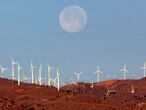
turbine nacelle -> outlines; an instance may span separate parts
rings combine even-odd
[[[79,76],[84,73],[81,72],[75,72],[73,73],[77,76]]]
[[[80,75],[84,73],[80,72],[75,72],[73,73],[77,76],[78,82],[80,79]]]
[[[0,66],[1,70],[2,73],[7,70],[9,69],[3,66]]]
[[[11,58],[12,65],[16,65],[18,63],[16,62]]]
[[[129,73],[127,69],[121,69],[121,72]]]
[[[104,72],[101,71],[99,66],[97,66],[97,71],[96,69],[95,74],[102,74]]]
[[[97,76],[97,80],[99,84],[99,75],[103,73],[100,69],[98,65],[97,68],[96,72],[94,72]]]
[[[125,64],[123,69],[121,69],[121,72],[129,73],[127,69],[127,66]]]

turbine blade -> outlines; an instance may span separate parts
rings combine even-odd
[[[124,72],[129,73],[127,69],[124,70],[126,71]]]

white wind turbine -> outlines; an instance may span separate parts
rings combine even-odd
[[[28,77],[25,76],[27,75],[22,74],[22,82],[23,80],[26,84],[29,79],[30,81],[30,78]]]
[[[144,77],[146,77],[146,62],[145,62],[143,67],[139,68],[144,70]]]
[[[3,66],[0,66],[1,71],[2,75],[2,78],[4,78],[4,72],[9,69]]]
[[[99,79],[99,75],[103,73],[100,69],[98,65],[97,67],[97,69],[95,73],[96,75],[97,73],[97,78],[98,84],[100,80]]]
[[[107,91],[106,95],[106,99],[107,98],[109,94],[114,93],[115,93],[115,90],[111,89],[110,89],[106,86]]]
[[[53,81],[54,87],[57,85],[57,76],[55,79],[51,79],[52,83]]]
[[[13,81],[14,79],[15,81],[15,75],[14,71],[15,73],[14,66],[18,63],[14,62],[14,61],[11,57],[11,62],[12,70],[12,74],[11,72],[12,76],[11,76]]]
[[[31,77],[31,82],[33,85],[34,81],[34,67],[32,63],[32,60],[30,65]]]
[[[39,82],[38,77],[34,77],[34,82],[35,84],[39,84]]]
[[[92,81],[90,88],[94,89],[94,83]]]
[[[123,69],[121,69],[121,72],[123,72],[124,78],[125,81],[126,77],[126,73],[128,73],[127,66],[125,64]]]
[[[74,72],[74,73],[77,77],[78,82],[80,79],[80,75],[84,73],[81,72]]]
[[[68,87],[69,87],[73,88],[71,89],[72,93],[74,92],[72,91],[76,92],[76,88],[78,85],[79,84],[72,79],[74,78],[71,78],[71,82]],[[72,94],[72,95],[73,95],[73,94]]]
[[[48,68],[48,86],[51,86],[51,71],[53,68],[51,66],[47,64]]]
[[[60,90],[60,75],[58,67],[57,69],[57,88],[59,92]]]
[[[133,85],[132,86],[131,90],[132,88],[131,93],[134,94],[135,92]]]
[[[44,76],[42,79],[41,77],[41,82],[42,80],[41,84],[45,85],[45,82],[46,78]]]
[[[38,76],[39,85],[42,85],[42,63],[39,67],[39,78]]]
[[[90,86],[90,87],[92,90],[92,96],[94,93],[94,83],[93,80]]]
[[[17,69],[18,75],[18,85],[20,85],[20,70],[21,72],[22,67],[19,66],[21,65],[17,64],[18,65]]]

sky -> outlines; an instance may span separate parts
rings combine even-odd
[[[12,57],[15,61],[19,62],[23,69],[22,73],[27,74],[28,78],[30,74],[29,69],[31,59],[35,67],[35,74],[38,75],[38,68],[39,64],[43,64],[43,75],[45,78],[47,74],[46,71],[47,67],[46,66],[47,63],[53,66],[52,77],[55,77],[56,73],[56,67],[59,67],[60,73],[61,71],[62,80],[66,81],[70,80],[74,76],[73,72],[81,72],[85,73],[81,76],[81,80],[90,81],[96,81],[96,77],[95,72],[98,64],[103,72],[100,76],[101,80],[113,79],[114,78],[121,79],[123,74],[120,71],[124,64],[126,64],[129,71],[127,78],[139,78],[143,77],[143,71],[139,69],[143,64],[146,60],[146,1],[144,0],[77,0],[0,0],[0,49],[1,47],[0,56],[0,64],[8,67],[9,68],[5,75],[5,76],[10,77],[11,71],[11,62],[10,58]],[[59,15],[62,10],[66,7],[72,5],[76,5],[84,9],[88,17],[87,23],[85,27],[82,31],[76,33],[72,33],[66,32],[62,29],[59,23]]]

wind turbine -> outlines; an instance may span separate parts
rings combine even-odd
[[[82,88],[83,95],[86,91],[84,90],[86,89],[85,84],[86,83],[83,83]]]
[[[78,83],[77,82],[72,79],[74,78],[71,78],[70,81],[71,81],[68,87],[70,88],[71,87],[72,96],[73,95],[75,95],[77,86],[78,86]]]
[[[26,84],[28,79],[29,81],[30,79],[31,78],[24,76],[26,75],[22,74],[23,75],[22,79]]]
[[[110,89],[106,86],[107,91],[106,95],[106,99],[107,98],[109,94],[114,93],[115,93],[115,90]]]
[[[94,83],[92,81],[90,88],[94,89]]]
[[[132,84],[132,88],[131,93],[134,94],[135,92],[133,85]]]
[[[127,66],[125,64],[123,69],[121,69],[121,73],[122,71],[124,75],[124,81],[126,78],[126,73],[128,73]]]
[[[17,69],[18,75],[18,85],[20,85],[20,70],[21,72],[22,67],[19,66],[21,65],[17,64],[18,65]]]
[[[46,78],[44,78],[46,77],[42,78],[42,84],[45,85],[45,82]]]
[[[74,73],[77,77],[78,82],[80,79],[80,75],[83,73],[81,72],[74,72]]]
[[[72,86],[72,91],[74,96],[75,95],[77,86],[78,86],[78,84],[75,80],[74,82],[72,78],[72,82],[70,86],[71,88]]]
[[[51,71],[53,68],[51,66],[47,64],[48,68],[48,86],[51,86]]]
[[[139,68],[144,70],[144,77],[146,77],[146,62],[145,62],[143,67]]]
[[[57,69],[57,88],[59,92],[60,90],[60,75],[58,67]]]
[[[97,78],[98,84],[100,80],[99,79],[99,75],[103,73],[100,69],[98,65],[97,67],[97,69],[95,73],[96,75],[97,73]]]
[[[11,75],[12,73],[12,80],[15,80],[15,76],[14,69],[15,64],[18,64],[15,62],[14,61],[11,57],[11,61],[12,71]]]
[[[57,85],[57,76],[55,79],[51,79],[52,83],[53,81],[54,87]]]
[[[2,75],[2,78],[4,78],[4,71],[8,70],[9,69],[3,66],[0,66]]]
[[[38,78],[39,77],[34,77],[34,82],[35,84],[39,84],[38,81],[39,83]]]
[[[30,65],[31,77],[31,82],[33,85],[34,81],[34,67],[32,63],[32,60]]]
[[[39,85],[42,85],[42,63],[39,67],[39,75],[38,82],[39,80]]]
[[[92,96],[94,92],[94,84],[92,80],[92,83],[90,87],[91,89],[92,87]]]

